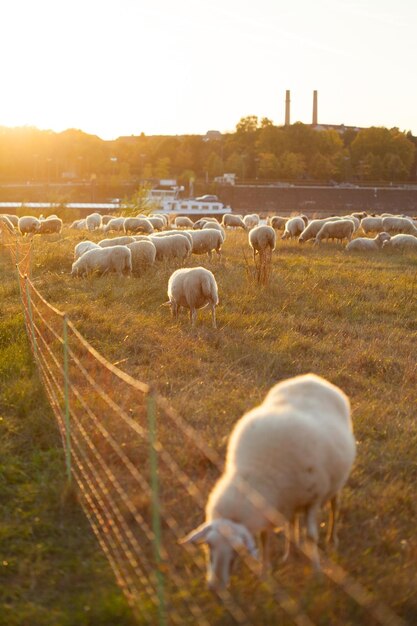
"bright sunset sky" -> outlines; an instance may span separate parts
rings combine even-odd
[[[285,89],[291,89],[291,121],[311,122],[313,89],[319,92],[319,122],[364,126],[379,125],[417,132],[417,0],[192,0],[14,0],[0,2],[1,35],[0,39],[1,77],[0,126],[29,125],[57,131],[74,128],[108,139],[134,134],[169,134],[204,133],[209,129],[232,131],[241,117],[251,114],[270,118],[276,125],[284,122]]]

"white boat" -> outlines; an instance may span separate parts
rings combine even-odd
[[[230,206],[226,206],[218,200],[207,200],[192,198],[188,199],[178,198],[178,189],[169,190],[151,189],[148,194],[148,202],[160,213],[166,214],[189,215],[221,215],[233,212]]]

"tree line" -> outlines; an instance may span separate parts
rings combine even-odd
[[[73,129],[58,133],[29,127],[9,128],[0,126],[0,183],[83,181],[90,182],[139,183],[144,180],[174,178],[185,185],[192,179],[210,181],[226,172],[235,173],[238,181],[252,180],[319,181],[327,182],[360,181],[417,181],[416,145],[417,138],[396,128],[373,127],[359,130],[347,129],[341,134],[333,129],[316,130],[311,126],[296,122],[288,127],[276,127],[269,119],[247,116],[239,120],[233,133],[210,133],[206,135],[158,136],[134,135],[110,141]]]

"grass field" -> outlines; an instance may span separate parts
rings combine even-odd
[[[219,285],[218,330],[211,329],[208,311],[199,311],[197,328],[192,329],[185,313],[176,324],[165,307],[166,285],[173,267],[158,265],[139,278],[121,279],[113,277],[71,279],[72,248],[82,235],[65,231],[62,239],[35,237],[33,282],[48,301],[68,313],[72,321],[99,352],[130,374],[148,383],[168,399],[188,423],[192,424],[209,444],[223,455],[228,433],[242,413],[260,401],[271,386],[281,379],[312,371],[341,387],[351,398],[358,456],[349,482],[343,493],[338,562],[411,624],[417,621],[416,459],[417,441],[417,258],[410,255],[348,255],[337,245],[313,246],[279,242],[273,260],[271,283],[263,289],[253,280],[251,255],[244,232],[228,233],[223,260],[209,265],[204,257],[193,257],[189,264],[210,267]],[[60,440],[36,374],[25,337],[16,278],[4,252],[1,258],[0,376],[3,390],[1,400],[1,516],[0,625],[131,624],[132,618],[93,537],[78,507],[65,508],[61,505],[65,479]],[[369,624],[349,609],[337,610],[329,587],[317,581],[296,561],[276,568],[293,594],[298,596],[317,624]],[[184,509],[184,534],[203,519],[203,511]]]

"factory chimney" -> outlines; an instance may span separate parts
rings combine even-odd
[[[285,125],[286,127],[290,126],[290,90],[286,90],[285,110]]]
[[[318,122],[318,94],[317,90],[313,90],[313,111],[312,122],[313,126],[317,126]]]

